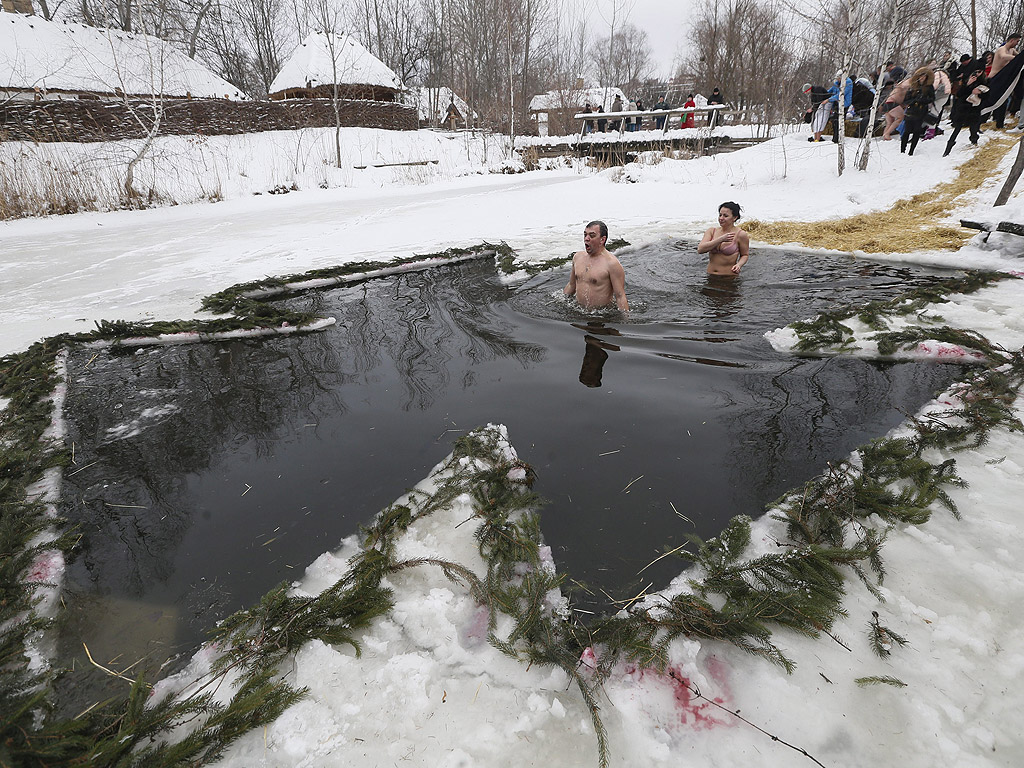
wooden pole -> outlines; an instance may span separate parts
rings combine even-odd
[[[1016,183],[1024,170],[1024,136],[1018,144],[1018,152],[1009,174],[1000,191],[994,204],[994,207],[1005,205],[1009,198],[1013,190]]]

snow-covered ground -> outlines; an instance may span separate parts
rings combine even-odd
[[[940,141],[923,142],[914,158],[899,154],[898,142],[876,144],[868,171],[836,175],[835,148],[792,134],[731,154],[694,160],[643,163],[596,173],[568,169],[504,176],[449,173],[438,179],[411,178],[402,186],[316,189],[271,196],[239,190],[220,203],[0,223],[0,355],[60,331],[86,330],[98,319],[170,319],[196,316],[200,298],[234,283],[360,260],[378,260],[504,239],[526,260],[548,259],[579,248],[584,223],[602,217],[616,236],[636,243],[665,238],[694,238],[715,221],[718,202],[736,200],[749,218],[817,220],[879,210],[944,181],[973,149],[964,141],[945,159]],[[798,665],[793,675],[721,643],[679,640],[671,648],[671,667],[711,698],[779,738],[806,750],[825,766],[1016,766],[1024,764],[1024,741],[1016,719],[1024,707],[1024,641],[1017,611],[1024,602],[1024,436],[999,429],[983,448],[955,456],[969,488],[952,490],[964,520],[939,511],[926,526],[902,526],[890,536],[883,551],[888,570],[882,604],[851,580],[845,618],[833,630],[847,645],[777,632],[774,639]],[[285,668],[291,684],[310,687],[311,695],[261,732],[248,734],[229,751],[224,766],[421,766],[596,765],[596,744],[588,710],[563,673],[516,663],[489,646],[478,609],[466,592],[448,582],[437,569],[418,568],[391,578],[397,607],[359,637],[364,655],[357,659],[351,649],[308,642]],[[599,705],[610,736],[612,765],[793,766],[812,762],[677,684],[673,678],[622,667],[606,682]],[[1024,339],[1024,283],[1007,281],[943,307],[946,322],[979,330],[995,342],[1018,349]],[[406,555],[451,557],[478,571],[482,566],[470,528],[465,499],[457,499],[448,511],[415,524],[399,544]],[[1012,236],[993,236],[953,254],[921,253],[887,258],[946,265],[1021,268]],[[1020,219],[1024,214],[1021,196],[991,215],[1000,175],[977,189],[955,214],[988,220]],[[341,576],[354,543],[313,562],[295,590],[312,594]],[[911,644],[885,661],[871,653],[864,633],[872,610]],[[391,134],[380,139],[396,156],[411,157],[421,135]],[[182,687],[210,661],[206,648],[183,674],[162,688]],[[855,677],[898,676],[908,687],[856,686]],[[770,262],[771,252],[754,244],[751,267]],[[778,533],[763,520],[754,529],[759,543]]]

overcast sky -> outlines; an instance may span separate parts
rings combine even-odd
[[[691,8],[694,4],[691,0],[636,0],[627,18],[630,22],[648,33],[653,52],[657,75],[666,78],[672,76],[672,66],[677,50],[685,46],[686,34],[686,24]]]

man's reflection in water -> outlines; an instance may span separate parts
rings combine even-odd
[[[585,352],[579,376],[579,381],[586,386],[592,388],[597,388],[601,386],[603,367],[609,355],[606,350],[619,351],[619,346],[600,339],[598,336],[621,336],[620,332],[614,328],[605,327],[604,323],[597,321],[590,321],[585,324],[572,324],[587,333],[584,337],[585,345]]]
[[[707,274],[705,285],[700,290],[701,294],[707,298],[705,305],[708,309],[713,319],[721,320],[729,317],[737,312],[741,307],[739,303],[741,296],[740,289],[741,279],[735,276]]]

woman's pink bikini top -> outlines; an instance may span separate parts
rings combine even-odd
[[[734,243],[719,245],[718,250],[721,254],[728,255],[732,255],[737,253],[739,249],[737,244],[734,239]]]

